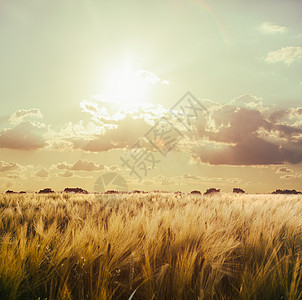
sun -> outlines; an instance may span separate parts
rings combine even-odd
[[[122,107],[131,107],[136,106],[146,100],[148,89],[148,83],[144,79],[142,75],[142,71],[136,70],[127,64],[126,65],[111,71],[107,76],[104,87],[104,95],[109,102],[115,103]]]

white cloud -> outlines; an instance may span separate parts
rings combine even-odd
[[[57,174],[57,176],[62,177],[72,177],[74,175],[73,172],[72,172],[68,170],[65,170],[67,171]]]
[[[124,113],[115,102],[114,104],[104,97],[103,99],[100,95],[95,95],[93,100],[86,100],[81,101],[80,105],[83,112],[90,113],[88,114],[92,115],[92,120],[103,124],[114,123],[124,117]]]
[[[79,160],[72,166],[72,170],[76,170],[80,171],[81,170],[86,171],[90,171],[103,170],[104,169],[104,165],[102,164],[97,165],[95,162],[84,160]]]
[[[93,115],[95,115],[99,113],[99,111],[98,104],[94,102],[90,101],[89,101],[85,99],[86,100],[81,101],[80,105],[82,109],[82,111],[87,112]]]
[[[234,99],[230,102],[230,104],[238,107],[242,107],[250,109],[256,109],[261,110],[262,108],[262,98],[259,98],[255,96],[246,94],[248,95],[242,95]]]
[[[155,84],[159,82],[160,82],[160,78],[155,74],[149,71],[145,70],[138,70],[137,73],[140,79],[145,82],[148,83]]]
[[[61,163],[59,163],[56,165],[57,169],[65,170],[84,171],[91,171],[104,170],[105,168],[106,167],[102,164],[96,164],[95,162],[86,160],[82,160],[80,159],[74,164],[69,164],[65,162]]]
[[[129,115],[136,119],[139,118],[143,118],[147,121],[153,120],[165,116],[170,115],[169,110],[164,108],[161,104],[154,104],[149,102],[145,102],[137,103],[130,107],[126,108],[116,104],[115,102],[111,102],[107,99],[99,95],[94,95],[92,100],[84,100],[80,103],[82,111],[88,113],[92,116],[92,120],[98,124],[98,128],[101,129],[99,133],[104,133],[108,129],[112,129],[117,127],[120,122]],[[168,84],[167,82],[162,84]],[[86,128],[84,131],[87,132]]]
[[[260,29],[263,34],[268,34],[285,33],[287,30],[287,28],[283,26],[278,25],[267,22],[265,22],[261,24]]]
[[[168,80],[163,80],[157,75],[149,71],[145,70],[140,70],[136,72],[138,73],[139,79],[146,83],[157,84],[159,83],[162,84],[166,85],[170,83],[169,82]]]
[[[293,63],[293,61],[301,57],[302,57],[302,46],[288,46],[275,51],[269,52],[264,60],[269,63],[274,63],[283,62],[288,65],[292,63]]]
[[[26,110],[24,109],[18,110],[12,114],[11,114],[9,118],[9,122],[16,124],[18,124],[22,122],[25,118],[29,118],[42,119],[43,117],[43,116],[39,109],[35,108],[31,108],[33,109]]]

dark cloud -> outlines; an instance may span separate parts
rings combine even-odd
[[[256,132],[260,127],[267,126],[267,122],[266,121],[258,110],[254,110],[236,107],[230,105],[226,105],[217,110],[212,113],[211,118],[215,125],[215,127],[207,131],[206,136],[211,140],[218,142],[237,143],[246,139],[253,138],[256,134]]]
[[[204,147],[200,147],[195,149],[194,157],[199,159],[203,162],[215,165],[255,165],[278,164],[282,164],[284,155],[279,147],[271,143],[256,137],[250,137],[239,142],[235,145],[226,145],[215,147],[208,146]]]
[[[297,124],[297,115],[299,119],[300,110],[295,109],[285,110],[280,110],[274,113],[267,119],[261,111],[256,108],[252,109],[230,105],[223,105],[215,108],[211,113],[209,121],[209,126],[199,136],[202,142],[205,138],[207,142],[193,148],[193,157],[207,163],[215,165],[259,165],[282,164],[286,162],[295,164],[302,162],[302,128],[292,124]],[[285,117],[289,119],[293,122],[276,123],[278,119]],[[237,102],[233,101],[234,105]]]
[[[143,118],[137,118],[137,119],[127,116],[125,118],[118,121],[117,128],[109,129],[103,134],[95,135],[88,140],[76,138],[71,139],[74,146],[74,148],[92,152],[98,152],[107,151],[111,149],[120,148],[126,148],[133,145],[137,142],[139,138],[143,137],[151,127]]]
[[[299,127],[300,109],[294,109],[280,110],[267,117],[261,99],[250,95],[245,95],[237,98],[227,105],[214,105],[209,110],[209,120],[202,119],[192,122],[192,125],[195,130],[191,132],[184,132],[188,137],[196,141],[196,144],[202,146],[196,146],[191,149],[193,157],[202,161],[215,165],[223,164],[230,165],[260,165],[281,164],[285,162],[296,163],[302,162],[302,128]],[[92,135],[85,139],[76,137],[69,139],[75,147],[86,151],[97,152],[105,151],[116,148],[126,148],[135,144],[138,140],[144,136],[151,126],[147,124],[144,118],[135,118],[129,115],[124,118],[116,121],[116,127],[111,129],[106,129],[105,133]]]
[[[0,148],[18,149],[23,150],[33,150],[45,147],[47,144],[43,137],[43,133],[45,132],[45,128],[42,128],[30,122],[23,122],[12,128],[6,129],[0,132]]]
[[[272,112],[269,118],[270,121],[273,122],[277,122],[287,115],[287,110],[283,109],[282,109]]]
[[[269,115],[269,120],[274,123],[277,123],[286,122],[290,124],[295,123],[295,121],[300,120],[302,119],[302,107],[298,107],[296,108],[282,109],[272,112],[270,116]]]
[[[293,138],[294,138],[302,133],[302,128],[297,127],[286,124],[270,124],[269,127],[271,131],[273,131],[277,132],[279,137],[282,138],[284,138],[291,142]]]

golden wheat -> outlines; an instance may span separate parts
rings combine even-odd
[[[149,193],[144,194],[94,195],[69,195],[65,194],[41,195],[34,194],[10,195],[0,194],[1,233],[0,256],[0,299],[270,299],[302,299],[302,197],[282,195],[239,195],[223,194],[211,196],[188,195],[184,194]]]

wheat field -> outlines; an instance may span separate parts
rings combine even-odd
[[[46,195],[31,194],[0,195],[1,230],[0,261],[0,299],[201,299],[302,299],[302,195],[247,195],[225,194],[207,196],[167,193],[148,193],[144,194],[83,195],[54,194]]]

